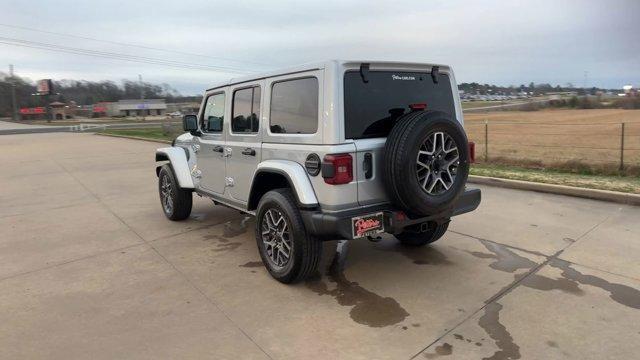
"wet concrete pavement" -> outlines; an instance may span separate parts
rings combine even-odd
[[[156,191],[152,143],[82,134],[1,135],[0,149],[0,358],[274,358],[478,359],[633,358],[640,352],[640,208],[616,204],[483,186],[483,203],[477,211],[454,219],[445,237],[429,248],[404,249],[390,236],[375,244],[362,239],[348,243],[343,261],[335,261],[336,242],[326,242],[320,274],[303,283],[287,287],[271,279],[262,267],[253,236],[254,220],[196,197],[191,219],[176,224],[163,217]]]

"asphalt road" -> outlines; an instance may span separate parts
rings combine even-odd
[[[83,134],[0,135],[0,357],[10,359],[122,359],[135,358],[298,359],[302,358],[389,359],[423,358],[464,359],[631,359],[640,351],[640,207],[483,186],[483,202],[478,211],[456,218],[444,238],[429,248],[407,250],[388,236],[377,244],[362,240],[351,242],[341,267],[330,267],[336,242],[326,243],[321,277],[290,287],[272,280],[260,264],[253,234],[254,222],[238,213],[196,197],[192,218],[178,224],[164,219],[157,196],[153,152],[158,145],[147,142]]]

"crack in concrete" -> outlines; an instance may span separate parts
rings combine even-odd
[[[269,359],[273,359],[269,353],[263,348],[241,327],[231,318],[213,298],[209,296],[199,287],[183,272],[173,263],[166,258],[153,244],[154,243],[148,241],[132,228],[105,203],[82,182],[67,169],[63,165],[52,159],[57,165],[64,169],[75,181],[95,198],[98,202],[101,205],[142,241],[142,243],[146,244],[166,263],[178,274],[197,292],[210,304],[214,307],[252,343]]]

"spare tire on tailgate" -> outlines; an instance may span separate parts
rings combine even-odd
[[[409,214],[416,216],[433,215],[450,209],[463,190],[468,176],[469,164],[468,142],[464,131],[459,123],[444,112],[436,111],[414,111],[399,118],[387,138],[384,155],[384,182],[387,193],[394,204]]]

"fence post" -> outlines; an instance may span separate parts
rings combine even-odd
[[[488,120],[485,120],[485,152],[484,156],[485,158],[485,162],[488,162],[488,149],[489,145],[488,140]]]
[[[621,129],[620,148],[620,161],[619,170],[620,172],[624,171],[624,146],[625,126],[625,122],[621,123]]]

